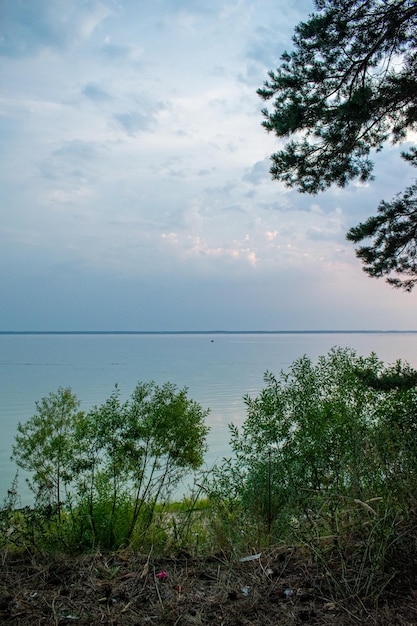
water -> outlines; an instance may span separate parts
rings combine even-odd
[[[130,395],[138,381],[154,380],[159,384],[169,381],[180,387],[188,386],[188,396],[210,410],[208,423],[211,428],[208,440],[209,446],[206,462],[208,467],[230,453],[228,444],[229,436],[227,425],[231,422],[240,425],[245,417],[244,394],[255,395],[263,388],[263,374],[267,370],[277,373],[297,358],[305,354],[314,359],[327,353],[334,346],[348,346],[356,350],[358,354],[367,355],[372,351],[388,364],[400,358],[417,368],[417,333],[311,333],[245,334],[118,334],[0,335],[0,413],[1,427],[0,450],[0,504],[11,484],[16,468],[10,459],[17,423],[25,421],[35,413],[35,401],[62,387],[70,386],[81,402],[81,408],[85,410],[106,400],[118,383],[123,400]],[[30,503],[30,495],[22,479],[18,484],[23,504]]]

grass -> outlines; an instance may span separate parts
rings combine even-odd
[[[237,624],[259,626],[309,623],[341,626],[360,623],[409,625],[417,623],[417,577],[413,560],[417,536],[416,524],[382,507],[382,502],[357,502],[354,510],[340,508],[331,528],[325,514],[305,524],[301,521],[293,525],[292,535],[287,537],[267,532],[267,525],[251,519],[247,510],[236,501],[187,498],[182,501],[155,505],[151,523],[138,528],[129,544],[110,551],[94,544],[77,552],[71,526],[72,515],[66,510],[48,519],[44,511],[3,509],[1,513],[2,569],[0,576],[0,622],[22,626],[37,624],[102,624],[126,626],[142,623],[173,625]]]

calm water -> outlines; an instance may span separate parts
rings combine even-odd
[[[315,359],[334,346],[348,346],[356,350],[358,354],[367,355],[373,351],[388,364],[400,358],[417,368],[417,333],[348,333],[252,334],[98,335],[0,335],[0,411],[1,427],[0,450],[0,504],[12,481],[16,469],[10,458],[17,423],[26,421],[35,412],[35,402],[61,386],[70,386],[81,401],[81,409],[88,410],[91,406],[105,402],[118,382],[123,399],[128,397],[138,381],[154,380],[160,384],[169,381],[181,387],[188,387],[190,397],[211,410],[208,420],[211,430],[209,437],[209,452],[206,459],[209,466],[229,453],[227,423],[241,424],[245,417],[244,394],[255,395],[263,388],[263,374],[267,370],[277,373],[303,354]],[[22,479],[19,485],[23,505],[31,500]]]

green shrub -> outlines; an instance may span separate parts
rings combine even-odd
[[[152,525],[156,503],[168,500],[182,477],[202,464],[208,430],[204,420],[209,412],[187,397],[187,389],[178,390],[175,385],[168,383],[160,386],[151,382],[138,384],[129,400],[121,403],[119,390],[117,386],[107,401],[87,413],[78,411],[79,402],[69,389],[61,389],[36,404],[37,412],[25,425],[19,424],[13,454],[18,465],[33,474],[29,483],[36,496],[35,514],[42,516],[35,534],[49,535],[48,543],[59,542],[67,548],[99,547],[113,549],[129,544],[133,536],[142,536]]]
[[[83,418],[84,414],[78,410],[80,403],[70,388],[61,388],[36,402],[36,413],[24,424],[18,423],[12,457],[18,466],[30,473],[32,477],[28,481],[29,486],[36,496],[37,504],[46,507],[50,510],[56,510],[59,515],[68,490],[75,477],[74,473],[71,467],[75,444],[74,440],[75,428],[77,421]]]
[[[265,387],[257,398],[246,397],[247,417],[241,428],[230,424],[231,444],[234,456],[215,469],[211,489],[216,501],[233,503],[240,516],[236,526],[244,527],[248,520],[259,529],[260,545],[276,541],[299,542],[312,546],[317,554],[322,554],[323,538],[332,555],[342,555],[341,544],[363,546],[355,551],[355,558],[363,559],[361,571],[369,573],[368,563],[372,562],[381,576],[391,557],[390,549],[396,542],[394,528],[398,530],[398,514],[404,522],[416,515],[415,496],[417,484],[416,413],[416,388],[408,382],[416,377],[407,364],[397,363],[387,368],[374,354],[364,358],[349,349],[335,348],[314,363],[306,356],[295,361],[287,372],[281,371],[278,376],[266,372]],[[383,543],[381,537],[390,538]],[[362,590],[367,583],[362,580]]]

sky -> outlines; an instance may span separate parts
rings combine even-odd
[[[280,140],[263,130],[261,111],[264,105],[256,93],[285,50],[291,50],[293,27],[315,9],[311,0],[245,0],[0,0],[0,294],[0,331],[136,330],[141,331],[222,330],[416,330],[416,293],[405,294],[365,274],[351,244],[344,239],[348,229],[373,214],[382,198],[389,200],[411,182],[412,169],[399,156],[400,148],[387,145],[375,160],[375,180],[367,185],[352,183],[346,189],[332,188],[317,196],[303,195],[270,178],[270,155],[281,147]]]

